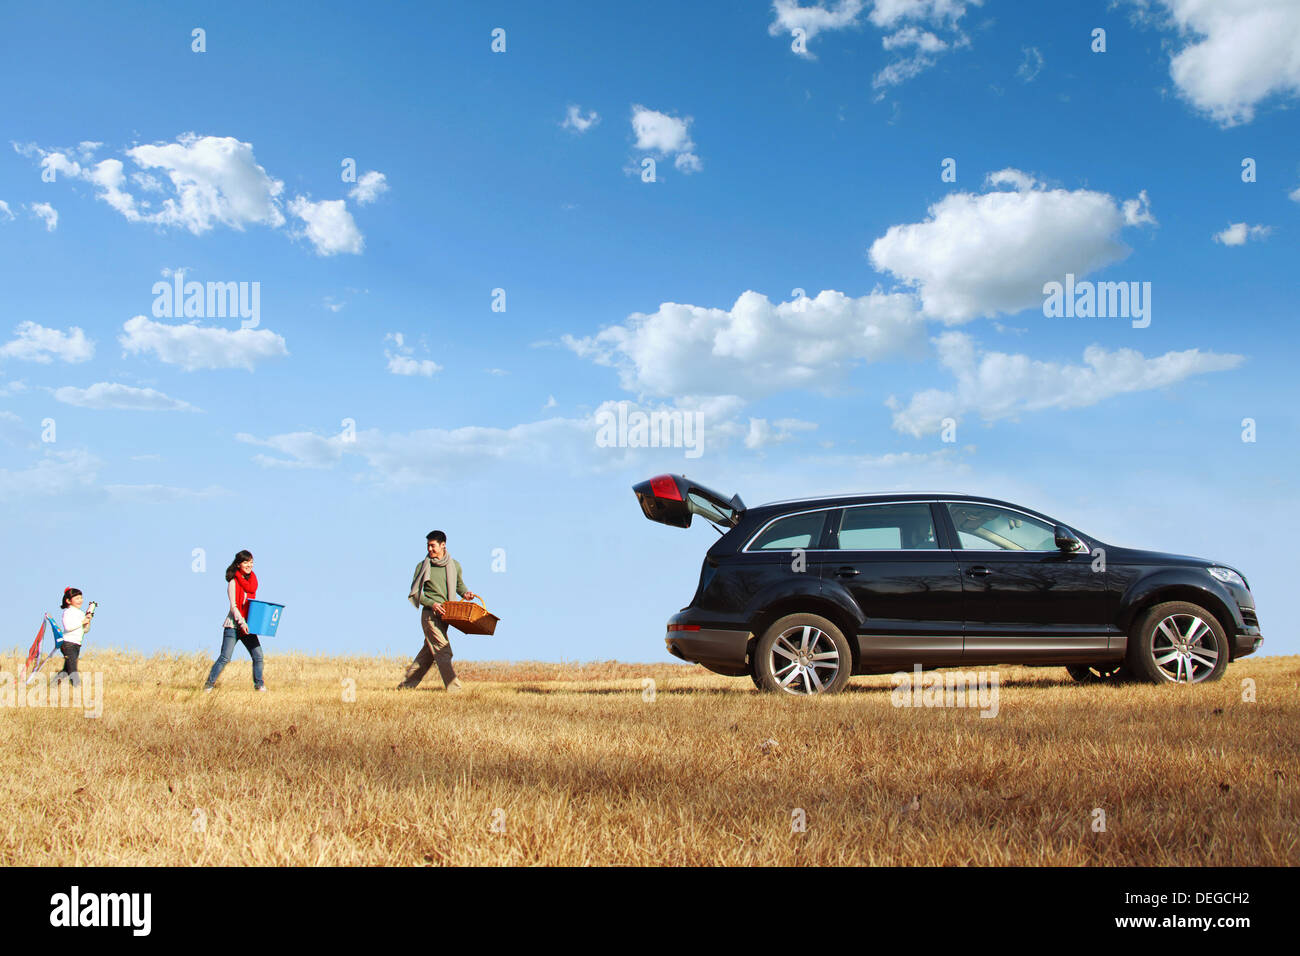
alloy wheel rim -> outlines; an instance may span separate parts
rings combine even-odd
[[[784,692],[799,695],[809,695],[823,692],[834,680],[840,669],[840,657],[833,641],[827,633],[812,625],[799,625],[782,632],[773,643],[770,655],[770,667],[777,684]]]
[[[1152,658],[1166,680],[1176,683],[1196,683],[1205,680],[1213,671],[1218,661],[1220,652],[1218,639],[1212,627],[1199,615],[1187,613],[1170,614],[1156,625],[1152,639]]]

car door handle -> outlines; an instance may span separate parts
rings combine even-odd
[[[837,569],[835,573],[837,577],[850,577],[858,575],[860,573],[859,569],[846,566]]]
[[[990,575],[993,573],[989,568],[981,566],[977,566],[968,569],[966,573],[968,576],[977,577],[985,577]]]

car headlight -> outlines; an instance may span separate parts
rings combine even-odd
[[[1217,579],[1225,583],[1247,589],[1247,586],[1242,576],[1232,569],[1224,567],[1209,567],[1207,569],[1210,574]]]

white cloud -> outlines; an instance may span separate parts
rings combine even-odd
[[[117,339],[128,353],[151,353],[165,363],[179,366],[188,371],[199,369],[242,368],[252,371],[257,361],[288,356],[283,337],[266,329],[239,328],[234,330],[200,325],[196,323],[173,325],[152,321],[144,316],[136,316],[123,324],[124,333]]]
[[[1041,51],[1036,47],[1023,47],[1022,51],[1024,58],[1016,72],[1017,77],[1026,83],[1033,82],[1042,70],[1045,61]]]
[[[47,364],[55,359],[69,363],[79,363],[89,360],[94,355],[94,344],[79,327],[71,327],[67,332],[44,327],[32,321],[24,321],[15,328],[15,338],[0,347],[0,358],[11,358]]]
[[[1300,202],[1300,187],[1298,187],[1288,194],[1288,198],[1293,201]]]
[[[957,27],[968,5],[978,5],[982,0],[874,0],[868,18],[873,25],[888,32],[882,39],[882,47],[887,51],[912,50],[911,54],[888,64],[873,77],[873,89],[882,90],[899,84],[932,66],[937,56],[951,49],[969,45],[969,40]],[[792,35],[794,30],[802,30],[806,41],[802,49],[794,51],[806,59],[816,59],[808,46],[820,32],[856,28],[865,5],[861,0],[840,0],[836,4],[823,0],[809,6],[802,6],[795,0],[773,0],[775,18],[767,30],[771,36]],[[947,31],[949,38],[940,37],[936,31]],[[917,23],[925,24],[932,29],[922,29]]]
[[[987,186],[1010,186],[1018,191],[1033,189],[1041,184],[1031,175],[1010,167],[987,174],[985,182]]]
[[[580,134],[585,132],[599,123],[600,118],[596,111],[591,109],[585,116],[579,106],[571,104],[567,107],[565,118],[561,124],[562,128],[570,129]]]
[[[12,412],[5,410],[0,410],[0,438],[12,445],[22,447],[30,447],[35,445],[35,437],[23,426],[21,418]]]
[[[882,41],[882,45],[885,50],[890,50],[915,47],[920,51],[926,53],[937,53],[948,49],[948,44],[933,33],[927,30],[922,30],[915,26],[907,26],[890,35],[885,36]]]
[[[386,334],[385,341],[393,342],[398,352],[385,351],[385,356],[388,360],[387,370],[393,374],[409,376],[419,375],[429,377],[442,370],[442,366],[429,359],[418,360],[413,357],[413,348],[406,345],[403,333],[398,332]]]
[[[158,169],[171,181],[176,197],[164,200],[161,211],[148,219],[162,224],[182,226],[197,235],[220,223],[238,230],[253,222],[278,228],[284,221],[277,199],[283,188],[283,183],[272,178],[255,160],[252,145],[231,137],[199,136],[191,132],[181,135],[175,143],[143,145],[125,151],[142,169]],[[113,179],[120,182],[120,167],[119,168]]]
[[[769,26],[769,35],[790,35],[796,29],[804,31],[805,38],[810,41],[823,31],[846,29],[857,25],[858,18],[863,8],[863,0],[839,0],[828,5],[818,2],[806,7],[802,6],[795,0],[773,0],[773,11],[776,18]]]
[[[360,206],[374,201],[389,189],[385,174],[372,170],[364,173],[349,192],[349,196]]]
[[[263,224],[275,228],[285,223],[278,199],[284,183],[269,176],[264,168],[256,163],[251,144],[229,137],[201,136],[191,132],[180,135],[175,142],[143,145],[126,150],[124,154],[143,170],[156,170],[170,182],[171,192],[156,210],[150,200],[140,200],[124,188],[128,178],[122,161],[112,157],[89,166],[91,157],[86,150],[45,150],[34,145],[15,148],[27,155],[39,155],[42,168],[58,177],[76,178],[97,186],[98,197],[130,221],[184,228],[198,236],[221,224],[241,231],[247,224]],[[150,172],[135,172],[130,178],[147,192],[167,192],[164,183]]]
[[[703,167],[699,157],[694,153],[695,147],[689,132],[689,126],[693,121],[692,117],[679,118],[639,105],[633,105],[631,123],[636,138],[635,145],[638,150],[652,151],[664,156],[674,156],[676,169],[685,173],[697,172]]]
[[[410,356],[387,353],[388,361],[387,370],[394,374],[408,376],[418,375],[430,377],[443,368],[431,359],[418,360]]]
[[[1158,224],[1151,211],[1148,194],[1145,190],[1141,190],[1137,198],[1125,200],[1122,204],[1122,208],[1125,224],[1130,226],[1147,225],[1154,225]]]
[[[96,186],[96,196],[130,221],[185,229],[198,236],[220,225],[241,231],[252,223],[279,229],[287,224],[282,204],[283,182],[270,176],[255,158],[252,145],[230,137],[202,136],[189,131],[173,142],[136,146],[123,153],[140,168],[129,175],[121,159],[109,158],[90,165],[91,150],[46,150],[34,144],[13,146],[21,154],[39,157],[42,168],[60,177],[82,180]],[[316,201],[297,195],[288,204],[288,211],[304,224],[294,235],[309,238],[318,254],[361,253],[365,242],[343,199]],[[389,189],[384,173],[367,171],[348,193],[359,205],[372,202]],[[159,203],[143,196],[155,192],[168,193]],[[143,192],[138,196],[127,189],[128,179]]]
[[[152,388],[139,388],[116,383],[100,382],[85,388],[66,386],[53,390],[54,399],[67,404],[86,408],[99,409],[158,411],[199,411],[196,407],[186,402],[172,398]]]
[[[940,365],[954,376],[957,386],[951,391],[931,389],[914,394],[906,406],[892,396],[886,404],[894,410],[893,428],[917,437],[939,431],[943,418],[976,414],[989,422],[1039,410],[1089,407],[1120,394],[1164,388],[1194,375],[1236,368],[1245,360],[1240,355],[1205,352],[1193,349],[1147,358],[1133,349],[1107,350],[1094,344],[1084,350],[1082,366],[1035,360],[1026,355],[979,351],[969,335],[956,331],[944,333],[935,340]]]
[[[1245,222],[1231,224],[1225,229],[1213,236],[1214,241],[1227,246],[1240,246],[1245,244],[1248,239],[1259,240],[1267,237],[1272,231],[1271,227],[1259,225],[1248,226]]]
[[[887,51],[913,49],[912,54],[895,60],[876,73],[871,84],[877,92],[876,101],[883,99],[887,89],[901,84],[933,66],[940,55],[950,50],[971,46],[969,39],[957,26],[967,7],[965,0],[876,0],[869,18],[877,26],[894,32],[882,38],[882,47]],[[946,41],[930,30],[923,30],[913,25],[899,26],[909,20],[924,22],[950,34]],[[968,0],[977,5],[981,0]]]
[[[1169,15],[1169,23],[1187,43],[1171,57],[1170,74],[1179,92],[1195,107],[1225,127],[1252,121],[1258,105],[1272,96],[1293,97],[1300,94],[1300,4],[1292,0],[1158,0]]]
[[[273,454],[257,454],[253,459],[263,467],[326,469],[342,464],[346,456],[355,456],[369,466],[373,480],[396,486],[451,480],[470,472],[478,473],[495,463],[534,463],[541,460],[574,459],[576,454],[591,458],[595,450],[595,426],[578,419],[550,419],[506,428],[469,426],[453,429],[427,429],[404,433],[384,433],[374,429],[357,431],[351,441],[340,435],[320,435],[310,432],[295,432],[260,438],[244,433],[235,435],[239,441],[270,450]]]
[[[104,486],[104,489],[113,500],[153,504],[161,502],[203,500],[230,496],[231,492],[218,486],[210,486],[204,489],[192,489],[154,484],[113,484]]]
[[[120,160],[109,158],[92,167],[81,171],[77,164],[72,164],[77,171],[75,174],[99,187],[98,197],[131,222],[148,222],[160,225],[180,225],[179,208],[173,199],[171,207],[167,207],[165,200],[163,210],[150,213],[141,212],[141,208],[149,208],[151,204],[147,201],[138,205],[135,197],[123,188],[125,177],[124,166]],[[196,233],[211,228],[210,224],[200,228],[201,220],[194,219],[187,225]],[[161,187],[161,183],[151,176],[149,181]],[[53,156],[47,156],[44,165],[48,165]]]
[[[255,160],[251,144],[228,137],[201,136],[191,132],[180,135],[176,142],[142,145],[124,151],[142,170],[157,170],[171,182],[172,192],[155,211],[149,201],[140,201],[123,187],[127,178],[122,161],[113,157],[88,166],[91,157],[85,149],[71,151],[45,150],[33,145],[18,151],[39,156],[42,168],[56,176],[85,180],[98,187],[98,196],[130,221],[185,228],[198,236],[219,224],[240,230],[252,222],[277,227],[285,222],[277,201],[284,184],[270,177]],[[148,191],[164,188],[158,178],[148,174],[139,180]]]
[[[364,239],[343,200],[325,200],[313,202],[303,197],[295,197],[288,205],[289,212],[304,222],[306,227],[299,233],[311,241],[318,255],[329,256],[341,253],[360,254],[364,248]]]
[[[900,22],[907,20],[917,20],[940,24],[944,23],[955,24],[965,14],[967,6],[979,6],[983,0],[875,0],[869,18],[872,23],[882,28],[891,28]]]
[[[131,181],[146,192],[161,193],[165,192],[165,186],[159,179],[150,173],[140,172],[135,172],[131,174]]]
[[[42,202],[29,204],[27,208],[37,217],[41,219],[44,223],[47,231],[53,231],[57,228],[59,217],[58,213],[51,204]]]
[[[580,356],[618,369],[622,386],[635,393],[662,396],[707,395],[758,395],[793,387],[832,388],[855,363],[921,352],[924,345],[923,322],[912,295],[875,293],[855,298],[827,289],[816,296],[773,304],[766,296],[750,290],[740,295],[730,310],[664,302],[654,314],[633,313],[624,324],[611,326],[590,337],[563,336],[563,343]]]
[[[118,501],[134,501],[150,505],[160,502],[187,499],[204,499],[228,495],[228,491],[213,485],[200,491],[154,484],[137,485],[121,484],[98,486],[97,480],[102,461],[84,449],[54,450],[45,445],[44,455],[29,467],[19,470],[0,469],[0,498],[37,497],[59,498],[61,505],[67,505],[71,494],[82,493],[98,499],[105,496]],[[135,460],[150,458],[156,460],[158,456],[135,456]],[[0,412],[0,426],[5,416]]]
[[[674,166],[679,171],[688,174],[698,172],[702,170],[702,163],[698,156],[689,152],[678,153],[674,160]]]
[[[733,446],[755,450],[816,426],[796,419],[781,419],[771,425],[736,418],[744,402],[735,396],[690,397],[671,404],[643,404],[627,401],[606,401],[589,413],[574,418],[553,417],[506,428],[467,426],[451,429],[433,428],[401,433],[361,430],[350,436],[297,432],[261,437],[245,433],[236,434],[236,440],[268,451],[254,455],[254,461],[266,468],[329,469],[345,465],[350,459],[363,463],[371,480],[392,486],[459,481],[469,472],[485,479],[493,468],[556,467],[575,473],[602,473],[632,465],[660,467],[668,456],[688,461],[685,429],[675,432],[682,442],[661,447],[602,446],[597,439],[622,412],[630,424],[637,414],[674,416],[684,425],[685,415],[698,413],[702,431],[688,437],[701,439],[697,450],[708,455]]]
[[[818,427],[816,423],[790,418],[777,420],[774,424],[763,418],[750,418],[747,432],[744,439],[745,448],[759,449],[791,440],[799,432],[814,430]]]
[[[2,217],[4,221],[12,221],[15,217],[6,201],[0,200],[0,217]]]
[[[67,450],[46,450],[45,455],[29,468],[18,470],[0,469],[0,497],[7,498],[32,495],[49,496],[61,496],[77,490],[93,487],[100,460],[82,449]]]
[[[663,153],[672,153],[693,147],[688,130],[690,120],[675,117],[637,105],[633,107],[632,124],[638,149],[653,150]]]
[[[1143,198],[1123,211],[1110,195],[1088,190],[1046,189],[1026,174],[1010,169],[990,174],[989,185],[1015,185],[1014,191],[996,190],[981,194],[953,192],[930,207],[925,222],[893,226],[872,244],[869,257],[877,270],[890,272],[919,291],[926,314],[951,322],[964,322],[979,316],[1011,314],[1042,302],[1043,284],[1071,273],[1080,277],[1126,256],[1130,250],[1119,239],[1119,231],[1128,222],[1154,222]]]
[[[881,69],[873,78],[873,89],[882,90],[899,85],[916,76],[933,65],[933,59],[919,53],[911,57],[896,61]],[[876,98],[882,98],[883,94]]]

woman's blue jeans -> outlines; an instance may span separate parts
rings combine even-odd
[[[206,683],[208,687],[213,687],[225,667],[230,661],[237,642],[242,642],[248,650],[252,659],[252,667],[254,687],[260,689],[263,685],[263,652],[256,634],[243,635],[234,628],[223,628],[222,649],[211,670]]]

